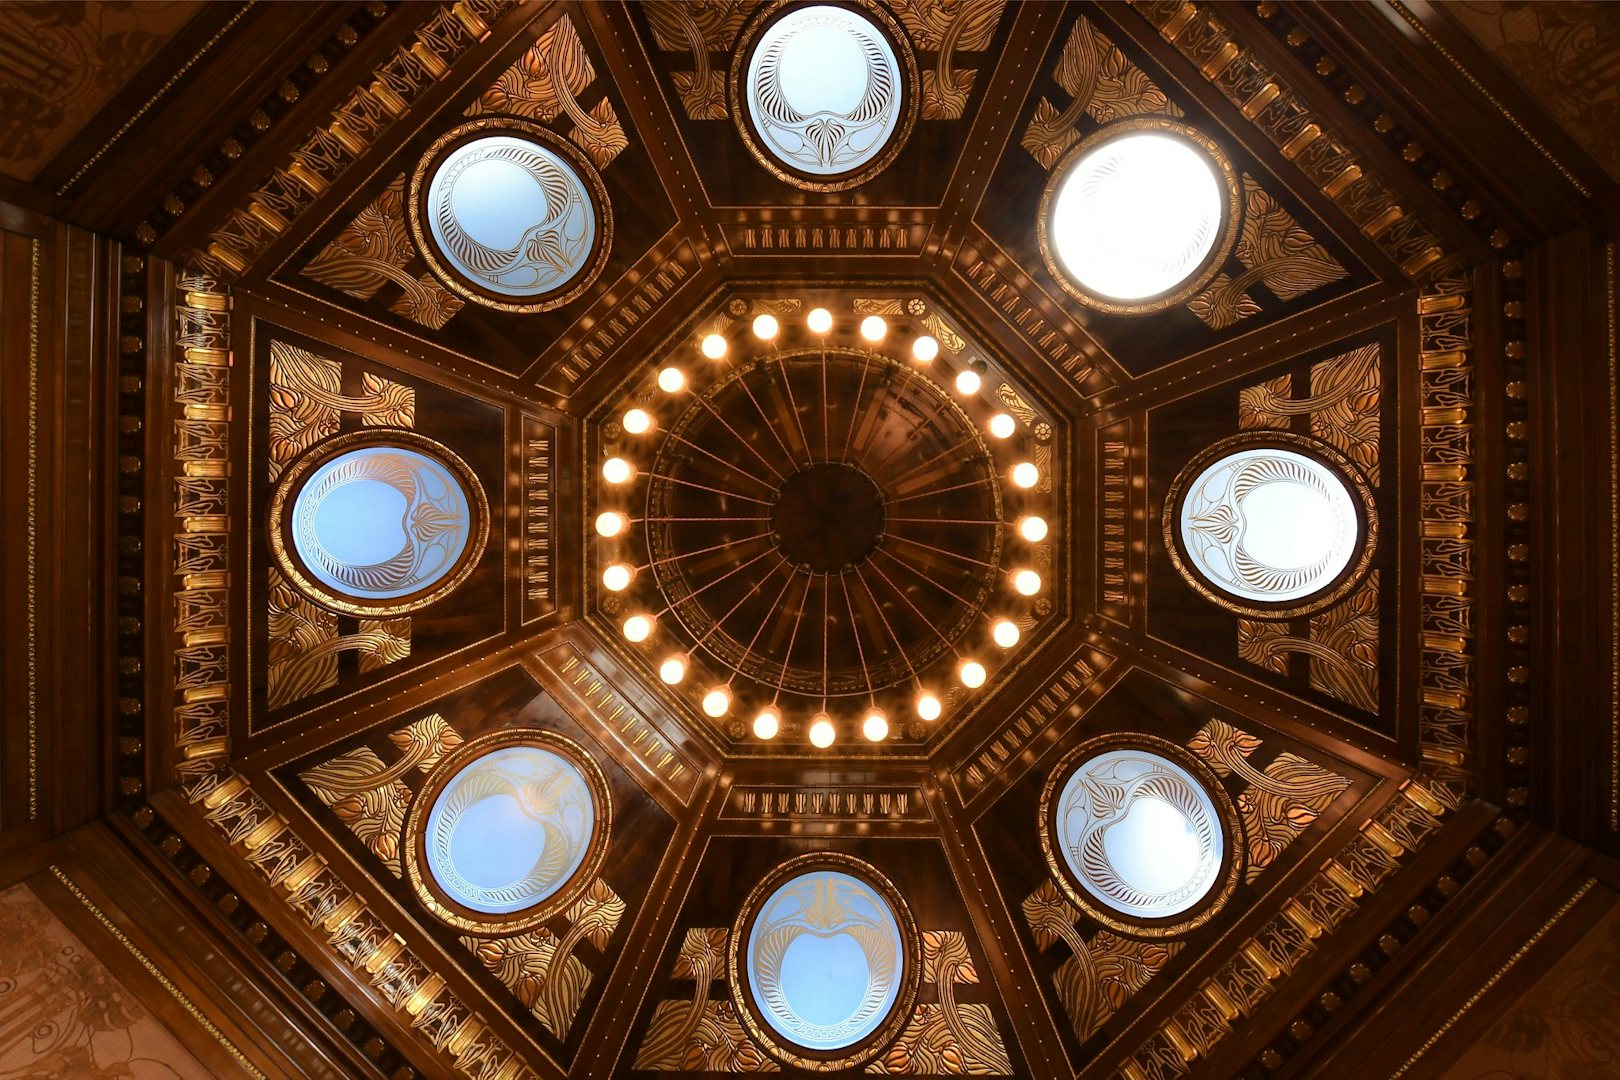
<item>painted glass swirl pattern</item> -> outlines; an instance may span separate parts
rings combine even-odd
[[[1053,814],[1052,827],[1068,871],[1091,896],[1113,910],[1138,918],[1163,918],[1179,914],[1197,904],[1218,881],[1225,844],[1217,810],[1202,784],[1176,762],[1145,750],[1123,749],[1104,752],[1082,763],[1065,783]]]
[[[1219,588],[1244,599],[1266,602],[1290,601],[1308,596],[1330,585],[1358,553],[1359,525],[1352,494],[1334,471],[1312,457],[1279,448],[1243,450],[1220,458],[1203,471],[1189,487],[1179,512],[1183,550],[1198,571]]]
[[[467,493],[447,465],[416,451],[394,446],[369,446],[339,454],[316,468],[297,493],[292,506],[290,531],[296,553],[312,575],[334,592],[361,600],[388,600],[410,595],[434,585],[455,569],[470,539],[472,524]]]
[[[508,914],[538,905],[561,889],[583,864],[591,845],[597,812],[587,780],[571,761],[538,746],[513,746],[490,752],[469,762],[449,780],[435,800],[424,830],[427,868],[443,892],[466,908],[489,914]]]
[[[530,140],[507,135],[491,135],[471,140],[451,151],[433,172],[423,208],[432,239],[453,269],[474,283],[497,294],[517,298],[533,298],[559,290],[582,272],[590,260],[598,228],[596,213],[584,182],[569,163],[551,150]]]
[[[1085,291],[1113,301],[1139,301],[1170,291],[1197,273],[1223,235],[1224,186],[1206,157],[1186,139],[1164,132],[1127,132],[1100,142],[1061,174],[1051,209],[1048,241],[1063,270]]]
[[[749,929],[747,959],[748,988],[757,1009],[775,1032],[798,1046],[815,1051],[832,1051],[852,1046],[876,1031],[894,1008],[902,987],[904,958],[901,930],[891,906],[872,886],[851,875],[831,870],[817,870],[793,877],[777,888],[762,906]]]
[[[902,68],[891,44],[871,21],[855,11],[829,6],[812,6],[789,11],[765,28],[746,72],[746,104],[748,113],[765,149],[785,166],[809,175],[827,177],[854,172],[873,161],[884,149],[902,117]]]

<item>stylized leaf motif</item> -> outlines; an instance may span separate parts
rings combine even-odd
[[[377,855],[397,876],[401,871],[398,846],[411,793],[403,784],[389,778],[384,762],[368,747],[360,746],[300,773],[300,777],[320,801],[331,809],[367,848]]]

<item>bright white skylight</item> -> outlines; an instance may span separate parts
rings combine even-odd
[[[1108,750],[1083,762],[1065,783],[1051,822],[1065,865],[1076,880],[1093,899],[1121,914],[1148,919],[1171,917],[1192,908],[1212,889],[1220,874],[1225,844],[1216,808],[1202,784],[1177,763],[1144,749]]]
[[[419,592],[441,580],[455,568],[469,541],[472,523],[467,495],[457,477],[442,462],[418,452],[395,446],[370,446],[341,453],[316,468],[297,493],[291,509],[291,534],[297,555],[314,577],[335,593],[362,600],[390,600]]]
[[[1333,583],[1355,556],[1359,545],[1359,525],[1352,495],[1338,474],[1316,459],[1287,449],[1259,448],[1234,452],[1212,463],[1192,482],[1181,505],[1180,534],[1185,553],[1195,568],[1217,588],[1247,601],[1282,602],[1308,597]]]
[[[883,152],[902,115],[902,71],[891,43],[865,15],[843,8],[820,5],[793,9],[766,26],[749,63],[746,81],[746,106],[755,131],[772,157],[793,170],[816,177],[835,177],[860,170]]]
[[[592,840],[597,812],[588,783],[575,765],[562,756],[537,746],[512,746],[490,752],[467,763],[446,784],[434,802],[426,826],[425,846],[428,868],[439,887],[460,905],[487,914],[505,914],[529,908],[546,900],[564,886],[584,861]]]
[[[474,139],[452,150],[433,172],[423,211],[433,240],[453,269],[478,286],[506,297],[533,298],[558,290],[579,274],[589,261],[598,228],[596,214],[584,184],[571,165],[551,149],[527,139],[506,135],[493,135]]]
[[[892,1012],[900,992],[904,966],[903,943],[896,915],[882,895],[865,881],[837,871],[817,870],[793,877],[776,889],[761,908],[748,930],[747,973],[749,992],[760,1013],[779,1036],[801,1047],[824,1052],[854,1046],[877,1029]]]
[[[1222,236],[1224,187],[1207,157],[1184,138],[1161,132],[1130,131],[1097,144],[1064,172],[1049,211],[1049,242],[1062,268],[1082,290],[1114,302],[1142,301],[1172,290],[1196,273]]]

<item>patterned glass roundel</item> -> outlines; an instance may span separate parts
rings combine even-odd
[[[425,216],[435,244],[457,273],[495,294],[523,300],[558,291],[583,271],[591,257],[599,223],[585,184],[569,162],[550,149],[528,139],[507,135],[492,135],[471,140],[450,152],[433,172],[426,197]]]
[[[793,9],[766,27],[749,64],[746,79],[747,113],[767,152],[789,168],[814,177],[833,177],[857,171],[877,158],[889,141],[902,117],[902,70],[893,47],[872,21],[856,11],[820,5]]]
[[[1053,827],[1065,864],[1075,880],[1098,902],[1127,916],[1148,919],[1166,918],[1182,913],[1200,902],[1217,882],[1222,869],[1224,843],[1219,814],[1204,786],[1179,764],[1147,750],[1121,749],[1103,752],[1082,763],[1064,785],[1053,818]]]
[[[564,757],[540,746],[520,745],[496,750],[471,760],[450,778],[435,800],[426,824],[425,849],[428,869],[444,893],[470,910],[498,916],[538,905],[563,888],[584,862],[592,843],[597,813],[590,786],[581,771]]]
[[[402,446],[369,446],[340,453],[316,468],[298,491],[292,506],[290,533],[297,554],[312,575],[335,593],[367,601],[391,600],[417,593],[434,585],[455,569],[469,542],[473,525],[467,492],[452,471],[441,461]]]
[[[1180,511],[1181,542],[1187,556],[1203,576],[1222,590],[1248,601],[1283,602],[1310,596],[1331,584],[1357,554],[1360,536],[1355,501],[1343,480],[1331,469],[1312,457],[1280,448],[1257,448],[1230,453],[1207,466],[1190,485]]]
[[[791,878],[778,887],[758,910],[748,933],[747,978],[754,1005],[776,1034],[799,1047],[815,1051],[833,1051],[851,1047],[876,1031],[891,1014],[901,992],[904,973],[904,945],[898,921],[888,901],[872,886],[851,875],[831,870],[815,870]]]

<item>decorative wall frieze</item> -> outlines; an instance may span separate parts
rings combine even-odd
[[[1423,286],[1455,273],[1462,260],[1446,253],[1439,239],[1416,213],[1401,205],[1398,196],[1333,130],[1327,118],[1317,115],[1283,78],[1234,37],[1215,5],[1199,5],[1186,0],[1136,0],[1133,6],[1225,96],[1358,226],[1408,278]]]
[[[1081,138],[1077,123],[1083,114],[1101,125],[1136,115],[1151,114],[1180,117],[1185,113],[1083,15],[1075,22],[1051,77],[1069,94],[1069,102],[1060,109],[1045,97],[1041,98],[1021,139],[1021,146],[1045,169],[1050,171],[1066,150]]]
[[[1064,334],[1048,322],[1025,297],[1039,294],[1034,285],[1015,269],[1003,270],[970,246],[964,248],[954,265],[957,275],[975,290],[983,300],[1002,313],[1015,329],[1084,394],[1095,393],[1096,387],[1088,387],[1095,373],[1094,366]]]
[[[732,788],[718,817],[723,821],[783,822],[817,820],[874,822],[889,821],[930,821],[932,817],[922,791],[917,787],[863,786],[826,788],[739,784]]]
[[[617,304],[607,312],[582,341],[568,350],[567,354],[544,378],[549,381],[560,375],[564,390],[571,390],[588,374],[677,289],[697,266],[696,254],[690,242],[683,241],[653,266],[648,268]]]
[[[522,610],[525,625],[555,610],[551,573],[552,561],[552,475],[555,429],[529,417],[523,417],[523,556],[524,560]]]
[[[465,52],[490,35],[490,25],[515,4],[513,0],[460,0],[440,6],[423,24],[409,45],[403,45],[373,70],[371,83],[357,87],[334,111],[330,120],[310,134],[257,188],[244,207],[233,209],[194,258],[197,266],[216,278],[228,281],[246,272],[262,253],[384,133],[392,127],[427,89],[442,79]]]

